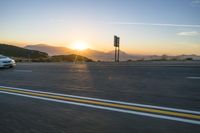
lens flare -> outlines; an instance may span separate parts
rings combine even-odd
[[[72,48],[75,50],[81,51],[87,49],[88,48],[88,44],[87,43],[82,41],[77,41],[79,42],[76,42],[72,44]]]

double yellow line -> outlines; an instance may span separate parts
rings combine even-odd
[[[108,107],[120,109],[124,109],[126,110],[142,112],[147,113],[162,115],[172,116],[177,117],[191,119],[196,120],[200,120],[200,115],[196,114],[192,114],[188,113],[178,112],[160,109],[157,109],[145,107],[141,107],[130,105],[121,104],[115,103],[106,102],[95,100],[90,100],[82,98],[76,98],[64,96],[62,96],[54,94],[50,94],[39,92],[34,92],[22,90],[11,89],[5,88],[0,88],[0,91],[7,92],[11,93],[20,94],[31,96],[35,96],[44,98],[48,98],[58,100],[68,101],[73,102],[86,104],[93,105]]]
[[[118,108],[123,109],[137,111],[149,113],[151,113],[165,115],[180,117],[192,119],[195,119],[200,120],[200,115],[186,113],[170,111],[166,110],[156,109],[144,107],[140,107],[127,105],[112,103],[105,102],[93,100],[82,99],[78,98],[74,98],[63,96],[54,95],[50,94],[46,94],[37,92],[33,92],[21,90],[17,90],[5,88],[0,88],[0,91],[9,92],[14,93],[27,95],[41,97],[54,99],[68,101],[80,103],[90,104],[94,105],[98,105],[102,106]]]

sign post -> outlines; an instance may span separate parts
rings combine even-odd
[[[115,35],[114,37],[114,41],[115,53],[115,62],[119,62],[119,58],[120,54],[119,55],[120,51],[120,46],[119,48],[120,44],[120,38],[119,37]]]

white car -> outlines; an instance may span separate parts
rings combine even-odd
[[[16,65],[15,60],[12,59],[8,57],[1,55],[0,56],[0,68],[10,68],[15,66]]]

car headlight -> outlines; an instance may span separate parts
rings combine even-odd
[[[15,61],[13,60],[10,61],[13,63],[15,63]]]

